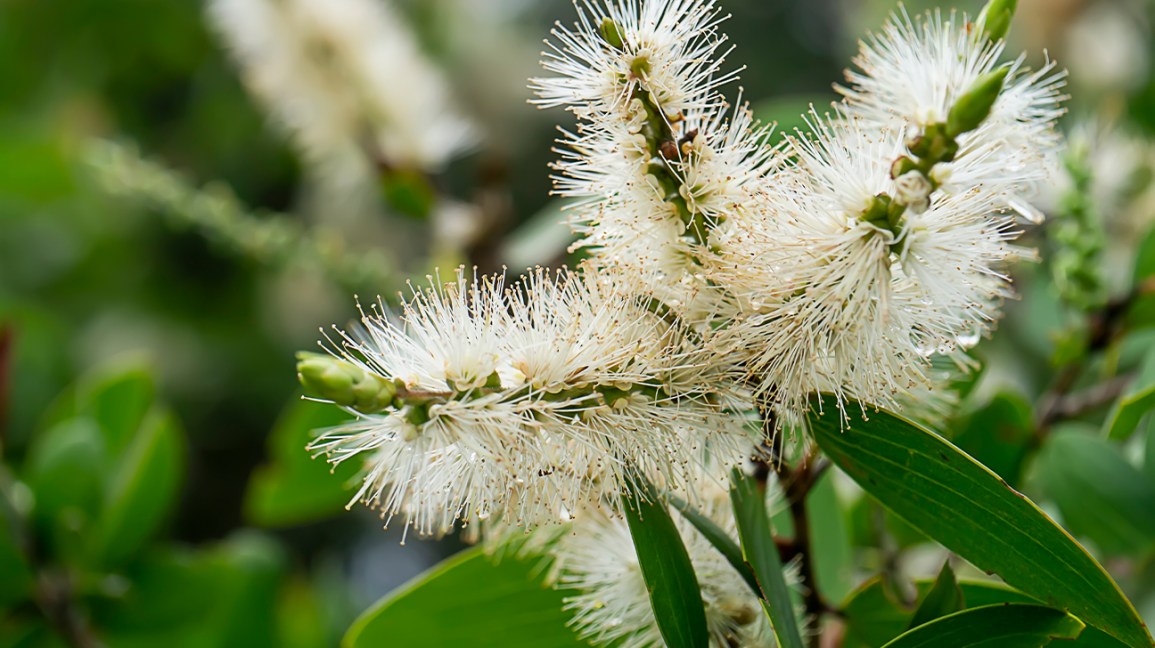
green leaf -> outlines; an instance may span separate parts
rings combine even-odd
[[[276,639],[276,599],[287,559],[282,548],[272,539],[258,534],[241,532],[218,545],[208,552],[206,559],[211,568],[217,571],[222,589],[204,628],[194,635],[194,648],[212,648],[218,646],[244,646],[248,648],[272,648],[279,645]]]
[[[865,582],[842,603],[841,608],[846,629],[843,645],[847,648],[877,648],[901,633],[908,627],[914,611],[902,602],[892,586],[883,576],[879,575]]]
[[[1069,610],[1085,621],[1134,646],[1150,646],[1151,638],[1138,614],[1105,570],[1072,538],[1025,497],[1008,486],[1002,479],[938,436],[884,410],[872,413],[869,420],[851,419],[847,430],[834,397],[824,397],[822,404],[809,417],[810,428],[817,443],[836,464],[870,494],[915,527],[984,571],[997,574],[1007,583],[1049,605]]]
[[[343,511],[355,492],[351,486],[360,470],[356,461],[349,461],[333,468],[322,458],[314,458],[306,447],[315,437],[315,431],[347,422],[352,416],[334,405],[298,399],[290,403],[276,424],[269,438],[269,446],[272,462],[256,469],[246,493],[244,509],[246,518],[253,524],[265,527],[283,527],[321,520]]]
[[[1155,480],[1155,417],[1150,417],[1147,422],[1146,431],[1144,461],[1144,473],[1150,478]]]
[[[147,415],[156,397],[156,386],[150,369],[143,362],[131,360],[100,369],[85,376],[63,394],[51,408],[44,425],[49,426],[79,415],[87,416],[100,426],[109,455],[117,455],[127,446]]]
[[[178,424],[172,413],[155,407],[131,438],[116,467],[107,475],[101,517],[96,521],[88,549],[95,563],[104,566],[120,565],[133,556],[155,532],[177,500],[184,464],[184,441]]]
[[[953,648],[1039,648],[1050,643],[1052,639],[1072,639],[1077,637],[1085,626],[1080,620],[1062,611],[1033,604],[1011,603],[974,608],[946,616],[907,632],[886,645],[885,648],[940,648],[947,645]]]
[[[1155,228],[1151,228],[1138,246],[1133,275],[1133,280],[1136,285],[1142,284],[1143,281],[1155,277]]]
[[[33,516],[39,533],[50,539],[51,547],[60,559],[70,562],[80,560],[90,524],[97,518],[103,490],[103,468],[107,461],[104,440],[100,429],[93,421],[83,418],[75,418],[60,423],[36,436],[25,466],[25,481],[32,491],[35,502]]]
[[[1061,648],[1126,648],[1126,644],[1123,643],[1099,629],[1092,627],[1086,627],[1076,640],[1063,642]]]
[[[146,554],[140,561],[130,565],[126,573],[129,584],[126,594],[118,600],[105,600],[93,605],[94,619],[107,634],[108,644],[120,648],[149,648],[160,645],[170,648],[216,648],[222,646],[243,646],[247,648],[273,648],[281,645],[276,636],[276,605],[286,559],[280,546],[269,538],[244,532],[208,549],[194,551],[171,549]]]
[[[671,648],[706,648],[709,636],[700,587],[687,551],[666,505],[657,495],[650,484],[637,477],[628,503],[624,509],[639,561],[639,566],[646,583],[655,617],[662,637]]]
[[[1136,377],[1126,392],[1115,403],[1104,424],[1104,433],[1109,439],[1120,440],[1127,438],[1137,427],[1142,417],[1155,407],[1155,348],[1151,348],[1143,359]]]
[[[533,562],[509,554],[496,564],[478,547],[461,553],[433,568],[380,601],[360,616],[345,635],[342,645],[346,648],[377,648],[381,646],[404,646],[408,648],[439,648],[449,646],[467,646],[479,648],[569,648],[585,645],[566,624],[570,617],[562,610],[565,594],[542,584],[540,568]]]
[[[1088,537],[1107,554],[1141,555],[1155,546],[1155,481],[1125,460],[1115,445],[1100,437],[1080,430],[1080,426],[1067,426],[1053,430],[1035,463],[1040,485],[1057,505],[1067,528],[1074,534]]]
[[[1029,444],[1035,429],[1032,404],[1019,393],[1003,392],[997,394],[987,403],[969,415],[959,427],[951,440],[961,449],[1014,486],[1020,482],[1023,466],[1028,453]]]
[[[1155,228],[1151,228],[1137,248],[1137,254],[1133,276],[1134,284],[1138,294],[1127,314],[1128,324],[1133,328],[1140,328],[1155,325],[1155,293],[1150,289],[1155,279]]]
[[[854,560],[853,550],[850,543],[850,534],[847,513],[841,503],[835,488],[834,479],[835,470],[829,470],[816,481],[808,494],[807,503],[809,514],[811,548],[818,588],[827,601],[837,601],[847,596],[853,588]]]
[[[859,587],[841,606],[846,626],[844,648],[878,648],[905,631],[911,624],[916,607],[904,604],[894,592],[891,585],[881,576],[876,576]],[[1002,603],[1039,603],[1034,599],[1001,584],[988,581],[958,581],[964,602],[971,608]],[[929,580],[920,580],[915,583],[919,595],[915,602],[924,601],[935,583]]]
[[[163,633],[175,634],[192,626],[207,622],[222,593],[222,587],[230,578],[212,565],[202,552],[175,547],[165,547],[142,553],[140,557],[124,569],[122,575],[126,581],[126,591],[120,596],[94,600],[91,607],[94,622],[100,627],[112,633],[122,641],[127,641],[137,635],[150,636]]]
[[[798,627],[790,592],[784,580],[782,563],[774,540],[765,502],[766,494],[754,478],[735,468],[731,474],[731,498],[745,562],[749,564],[755,575],[762,591],[762,605],[770,619],[778,643],[785,648],[801,648],[805,646]]]
[[[761,591],[750,565],[746,563],[740,546],[722,529],[711,519],[680,498],[671,495],[670,502],[679,512],[714,548],[718,550],[744,579],[756,595],[761,596]]]
[[[943,566],[933,585],[917,609],[908,627],[913,628],[923,625],[941,617],[960,611],[965,607],[963,595],[948,561]]]

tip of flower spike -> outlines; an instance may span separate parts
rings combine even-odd
[[[1006,37],[1017,6],[1017,0],[990,0],[980,14],[979,20],[985,33],[991,41],[999,41]]]
[[[946,123],[946,134],[952,138],[976,129],[988,116],[1003,87],[1010,68],[1005,66],[979,77],[955,103],[948,115]]]
[[[371,373],[352,363],[324,354],[301,352],[297,354],[298,377],[308,396],[328,401],[367,414],[380,412],[391,406],[396,394],[396,387],[391,381]]]

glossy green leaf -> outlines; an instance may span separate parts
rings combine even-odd
[[[194,648],[211,648],[217,646],[244,646],[248,648],[275,648],[281,644],[276,637],[276,601],[278,590],[287,561],[282,548],[273,539],[260,535],[242,532],[213,548],[206,557],[208,562],[222,577],[225,582],[204,629],[194,635]]]
[[[995,395],[990,401],[967,416],[957,428],[951,440],[955,445],[1013,485],[1020,483],[1023,466],[1034,430],[1034,412],[1032,404],[1022,395],[1012,392],[1002,392]]]
[[[346,648],[377,648],[383,646],[405,646],[409,648],[439,648],[449,646],[468,646],[478,648],[570,648],[585,645],[567,625],[570,615],[562,610],[564,594],[541,583],[540,565],[508,555],[495,564],[479,547],[461,553],[423,574],[380,601],[360,616],[345,635],[342,645]]]
[[[112,566],[121,564],[134,555],[156,531],[176,502],[184,468],[185,453],[183,436],[175,417],[169,412],[155,407],[130,439],[121,457],[106,479],[101,516],[95,523],[88,551],[97,565]]]
[[[1125,439],[1133,433],[1144,415],[1155,408],[1155,348],[1151,348],[1143,359],[1135,379],[1124,394],[1116,401],[1104,423],[1104,434],[1109,438],[1116,440]]]
[[[1148,646],[1152,640],[1136,611],[1104,569],[1072,538],[1025,497],[1008,486],[1002,479],[937,435],[886,411],[872,412],[868,421],[855,417],[844,423],[834,398],[826,397],[821,405],[824,416],[812,413],[808,420],[814,438],[830,459],[867,491],[909,523],[982,570],[999,575],[1007,583],[1051,606],[1067,609],[1085,621],[1134,646]]]
[[[107,460],[104,439],[98,426],[84,417],[63,421],[38,435],[26,461],[25,480],[33,494],[35,503],[33,515],[38,532],[50,540],[51,548],[58,558],[70,562],[80,560],[90,526],[98,516],[103,490],[103,472]]]
[[[315,521],[343,512],[356,490],[353,486],[358,472],[358,462],[352,461],[333,467],[321,457],[316,458],[305,448],[316,437],[316,431],[348,421],[351,416],[336,406],[296,398],[290,403],[275,426],[269,438],[270,463],[260,467],[253,474],[245,499],[245,515],[252,524],[267,527],[283,527]]]
[[[1144,280],[1155,277],[1155,228],[1151,228],[1138,246],[1133,275],[1133,279],[1136,284],[1141,284]]]
[[[877,648],[905,631],[913,617],[914,609],[906,605],[885,578],[880,575],[869,579],[850,595],[840,606],[845,626],[845,633],[843,644],[844,648]]]
[[[741,548],[736,541],[732,538],[711,519],[680,498],[671,495],[671,503],[679,512],[714,548],[718,550],[744,579],[757,596],[761,596],[761,590],[749,564],[745,562]]]
[[[1072,639],[1078,636],[1085,626],[1080,620],[1063,611],[1032,604],[1012,603],[974,608],[943,617],[909,631],[887,644],[884,648],[941,648],[947,646],[954,648],[1038,648],[1048,645],[1052,639]]]
[[[1126,645],[1103,631],[1093,627],[1086,627],[1077,639],[1070,641],[1065,641],[1060,644],[1055,644],[1055,648],[1127,648]]]
[[[1132,304],[1127,314],[1127,323],[1132,328],[1141,328],[1155,325],[1155,294],[1150,290],[1155,279],[1155,227],[1146,234],[1138,248],[1133,277],[1135,286],[1139,295]]]
[[[904,632],[911,624],[916,607],[924,601],[935,583],[930,580],[915,581],[918,595],[913,604],[905,604],[882,577],[878,576],[869,580],[852,593],[841,606],[846,629],[843,648],[878,648]],[[958,581],[963,601],[969,608],[1002,603],[1038,603],[1035,600],[1000,583],[985,581]]]
[[[735,468],[731,474],[731,498],[745,562],[752,568],[762,592],[762,604],[771,621],[779,646],[786,648],[801,648],[805,646],[798,626],[791,596],[783,575],[783,566],[772,533],[772,529],[765,502],[766,495],[761,485],[752,477]]]
[[[815,482],[807,497],[810,527],[810,536],[815,572],[818,588],[827,601],[838,601],[847,596],[853,589],[854,557],[851,545],[846,512],[836,491],[834,482],[835,470],[831,469]]]
[[[148,554],[127,570],[128,590],[119,600],[106,600],[94,606],[94,618],[108,635],[108,644],[117,648],[217,648],[223,646],[243,646],[247,648],[278,648],[283,644],[276,635],[276,604],[286,560],[280,545],[270,539],[254,534],[240,534],[209,548],[193,551],[169,549]]]
[[[143,363],[136,361],[129,361],[97,370],[85,376],[58,398],[47,416],[46,427],[79,415],[87,416],[100,426],[108,453],[113,456],[122,452],[145,419],[156,398],[156,386],[150,369]]]
[[[1155,547],[1155,481],[1125,460],[1115,445],[1080,426],[1068,426],[1052,431],[1035,464],[1040,484],[1048,496],[1057,504],[1065,525],[1072,533],[1089,538],[1107,554],[1140,555]]]
[[[95,599],[90,607],[94,623],[117,637],[120,642],[130,642],[136,636],[151,637],[163,634],[175,635],[193,626],[207,623],[229,577],[209,561],[203,552],[175,547],[164,547],[144,552],[121,572],[120,576],[125,580],[125,592],[119,596]]]
[[[640,570],[646,583],[658,628],[667,645],[673,648],[706,648],[709,636],[700,587],[687,551],[666,505],[657,495],[650,484],[635,481],[632,501],[625,506],[625,515],[638,557]]]
[[[922,600],[915,612],[908,628],[913,628],[923,625],[941,617],[960,611],[965,607],[962,591],[948,562],[945,562],[940,572],[930,590]]]

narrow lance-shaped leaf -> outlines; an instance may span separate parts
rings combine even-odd
[[[1126,461],[1115,444],[1075,425],[1070,424],[1054,429],[1035,461],[1039,481],[1047,496],[1057,504],[1065,525],[1072,533],[1090,538],[1102,552],[1108,555],[1142,555],[1155,546],[1155,480]]]
[[[658,498],[652,486],[636,475],[630,500],[624,508],[626,517],[637,553],[640,567],[648,589],[653,610],[660,632],[667,645],[673,648],[706,648],[709,635],[699,584],[687,551],[665,503]]]
[[[744,560],[740,546],[722,529],[712,520],[685,501],[675,496],[670,496],[671,503],[681,514],[714,548],[718,550],[744,579],[757,596],[761,596],[761,592],[756,579],[749,565]]]
[[[854,580],[854,558],[847,515],[835,488],[835,470],[825,472],[814,484],[807,496],[807,505],[809,512],[811,549],[818,589],[827,601],[841,600],[852,591]]]
[[[1155,347],[1145,356],[1136,377],[1126,393],[1117,400],[1104,423],[1104,434],[1109,438],[1115,440],[1125,439],[1133,433],[1144,415],[1155,408]]]
[[[898,416],[882,411],[871,414],[868,421],[855,418],[845,430],[836,399],[826,396],[809,418],[811,432],[822,450],[866,491],[916,528],[981,569],[1001,576],[1007,583],[1052,606],[1067,610],[1132,646],[1151,646],[1151,638],[1139,615],[1108,574],[1075,540],[1026,498],[1008,486],[1003,480],[942,438]]]
[[[962,610],[965,606],[962,592],[955,578],[953,571],[948,561],[943,566],[934,584],[915,612],[908,628],[915,628],[939,618]]]
[[[127,561],[139,550],[162,523],[178,496],[184,461],[184,441],[178,424],[171,412],[155,407],[130,440],[123,455],[108,477],[101,515],[95,523],[88,550],[97,564],[111,566]]]
[[[349,421],[350,415],[342,409],[311,401],[294,399],[284,411],[269,437],[270,462],[257,468],[250,481],[245,497],[244,509],[247,521],[258,526],[277,527],[313,522],[343,512],[356,491],[351,485],[361,468],[353,460],[333,467],[320,457],[314,457],[306,448],[315,436],[313,432]]]
[[[790,594],[783,576],[783,567],[773,536],[770,522],[765,503],[765,494],[753,478],[736,468],[731,473],[732,488],[731,497],[745,561],[754,572],[762,592],[762,604],[771,621],[778,644],[784,648],[803,648],[804,644],[796,620]]]
[[[1063,611],[1032,604],[1008,603],[970,609],[943,617],[909,631],[887,644],[883,648],[941,648],[947,646],[954,648],[986,647],[993,648],[1037,648],[1048,645],[1052,639],[1070,640],[1078,637],[1085,625],[1079,620]]]
[[[840,605],[846,630],[843,648],[876,648],[890,641],[910,628],[915,610],[905,605],[883,576],[876,576],[863,584]],[[1004,603],[1039,603],[1035,600],[1002,584],[991,581],[963,581],[957,581],[964,603],[971,608]],[[916,580],[914,584],[920,594],[918,600],[925,601],[936,581]]]

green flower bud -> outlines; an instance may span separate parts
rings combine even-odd
[[[897,234],[899,224],[905,211],[905,206],[896,202],[888,194],[880,193],[873,198],[870,204],[860,216],[861,220],[880,228],[893,232]]]
[[[323,354],[300,352],[298,356],[298,377],[307,395],[334,403],[367,414],[377,413],[390,407],[396,394],[396,388],[392,381],[364,370],[353,363]]]
[[[1008,32],[1017,4],[1017,0],[990,0],[980,14],[979,21],[988,37],[992,42],[1004,39]]]
[[[606,17],[602,22],[599,28],[600,34],[605,41],[612,47],[619,50],[624,49],[624,43],[619,26],[610,18]]]
[[[894,161],[891,166],[890,173],[891,178],[895,179],[912,171],[920,171],[919,165],[908,157],[902,156]]]
[[[1002,90],[1009,68],[1004,66],[979,78],[955,103],[948,116],[946,124],[946,134],[952,138],[975,129],[988,117],[992,107]]]

